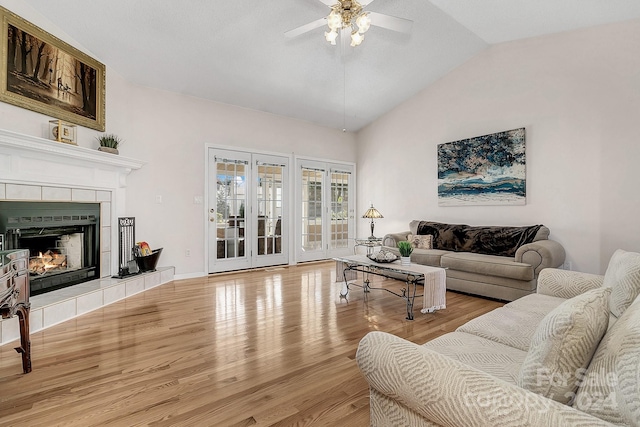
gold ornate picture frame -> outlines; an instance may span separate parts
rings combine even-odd
[[[0,67],[0,101],[4,102],[83,126],[105,132],[105,98],[106,92],[105,65],[4,8],[0,7],[0,14],[2,25],[2,63]]]

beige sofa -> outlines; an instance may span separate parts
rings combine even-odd
[[[397,243],[402,240],[407,240],[408,235],[426,234],[425,230],[432,230],[437,234],[440,229],[440,235],[434,238],[433,249],[414,249],[410,260],[419,264],[447,268],[447,289],[485,296],[502,300],[510,301],[535,292],[537,275],[545,268],[557,268],[564,264],[565,250],[558,242],[548,239],[550,229],[541,225],[530,242],[521,245],[508,256],[503,254],[497,255],[492,253],[492,245],[499,246],[501,235],[517,227],[478,227],[414,220],[409,223],[410,230],[399,233],[386,234],[383,239],[383,248],[398,254]],[[485,240],[491,242],[488,248],[472,248],[484,253],[467,252],[468,242],[460,241],[458,236],[471,236],[478,241]],[[444,233],[443,228],[448,228]]]
[[[614,255],[604,276],[546,268],[540,273],[537,293],[522,298],[468,322],[457,330],[422,345],[418,345],[384,332],[371,332],[360,341],[356,357],[359,368],[370,385],[371,420],[372,426],[611,426],[640,426],[640,278],[640,254],[618,250]]]

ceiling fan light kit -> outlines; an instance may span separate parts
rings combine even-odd
[[[410,33],[413,21],[371,11],[364,11],[363,7],[367,7],[375,0],[319,0],[332,9],[329,15],[315,20],[292,30],[285,32],[286,37],[292,38],[326,25],[329,31],[324,32],[325,40],[335,46],[339,35],[346,46],[346,37],[350,36],[352,47],[360,45],[364,39],[364,34],[372,25],[399,32]]]
[[[368,12],[364,12],[361,4],[355,0],[338,0],[338,2],[331,7],[331,11],[327,18],[327,24],[330,31],[325,33],[325,38],[330,44],[335,45],[338,34],[338,30],[343,29],[349,29],[351,36],[351,46],[354,47],[360,45],[364,39],[364,34],[369,28],[371,24],[371,19]]]

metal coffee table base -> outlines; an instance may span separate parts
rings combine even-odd
[[[344,286],[340,293],[340,298],[346,298],[348,294],[350,285],[362,288],[364,293],[368,293],[373,289],[386,291],[405,300],[406,302],[407,320],[414,320],[413,312],[414,302],[416,296],[420,297],[424,295],[417,295],[417,285],[425,276],[409,273],[405,273],[398,271],[379,269],[374,266],[367,265],[363,265],[356,263],[350,264],[349,260],[341,259],[339,260],[345,263],[346,267],[343,272]],[[384,288],[371,287],[369,277],[370,274],[388,278],[395,278],[388,273],[396,275],[401,274],[406,274],[405,282],[407,287],[402,289],[400,293]],[[361,271],[364,277],[363,285],[352,283],[350,284],[347,278],[347,273]]]

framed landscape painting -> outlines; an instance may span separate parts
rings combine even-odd
[[[511,130],[438,145],[438,206],[485,205],[524,205],[526,201],[526,185],[525,128]]]
[[[0,16],[2,20],[2,65],[0,69],[0,101],[38,112],[59,119],[101,131],[105,131],[105,66],[99,62],[0,6]]]

